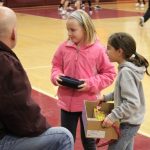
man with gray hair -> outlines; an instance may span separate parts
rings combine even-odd
[[[31,86],[25,71],[22,66],[18,58],[12,50],[15,47],[17,39],[16,24],[17,20],[14,11],[6,7],[0,6],[0,150],[74,150],[74,145],[73,138],[70,132],[66,129],[62,127],[50,127],[46,121],[45,117],[40,113],[40,108],[33,100],[31,96]]]

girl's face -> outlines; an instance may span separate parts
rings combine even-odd
[[[124,59],[123,58],[123,53],[122,49],[119,49],[117,50],[109,44],[107,46],[107,51],[106,52],[108,56],[110,61],[113,62],[121,63]]]
[[[80,45],[84,44],[84,39],[85,41],[84,37],[85,38],[84,34],[85,34],[83,27],[81,26],[77,20],[73,19],[68,19],[67,23],[66,24],[68,32],[69,39],[71,39],[75,44]]]

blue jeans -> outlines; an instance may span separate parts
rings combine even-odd
[[[120,126],[121,135],[120,138],[111,144],[109,145],[108,150],[133,150],[134,141],[134,137],[139,129],[140,127],[140,125],[133,125],[124,123],[123,122]]]
[[[36,137],[26,137],[20,138],[13,136],[8,135],[4,136],[5,137],[0,140],[0,150],[73,150],[74,148],[74,143],[72,134],[66,129],[62,127],[54,127],[50,128],[42,134]]]

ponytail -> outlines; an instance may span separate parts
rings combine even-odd
[[[128,61],[129,61],[136,65],[137,66],[142,67],[140,66],[145,66],[146,70],[146,73],[149,77],[150,75],[150,73],[149,73],[147,68],[149,67],[149,62],[145,59],[147,58],[145,58],[141,55],[136,52],[134,55],[136,56],[130,58]]]

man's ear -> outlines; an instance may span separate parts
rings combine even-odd
[[[16,39],[16,31],[14,27],[11,34],[11,40],[15,41]]]
[[[12,30],[10,38],[11,38],[11,48],[14,48],[16,44],[17,40],[17,37],[16,28],[12,28],[14,29]]]

